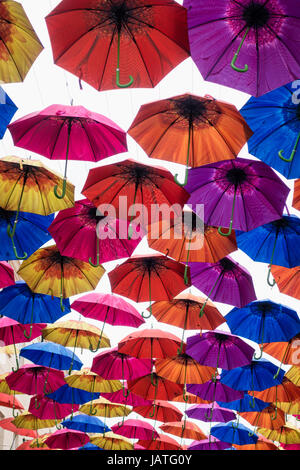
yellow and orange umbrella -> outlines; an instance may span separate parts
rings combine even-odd
[[[285,375],[281,384],[271,387],[262,391],[254,391],[253,394],[255,397],[267,403],[276,402],[276,401],[281,402],[289,402],[300,401],[300,388],[293,384]]]
[[[201,398],[195,395],[188,392],[186,392],[185,395],[185,397],[183,397],[183,394],[177,395],[179,396],[174,397],[172,401],[177,403],[181,403],[185,402],[188,404],[208,404],[213,402],[209,401],[208,401]]]
[[[279,409],[283,411],[287,414],[294,415],[299,415],[300,413],[300,402],[298,401],[296,401],[292,403],[282,402],[278,402],[277,405]]]
[[[83,413],[88,415],[92,415],[101,416],[105,418],[111,418],[128,416],[132,412],[132,407],[119,403],[110,402],[110,401],[102,397],[91,402],[88,402],[79,407],[79,411]]]
[[[264,343],[263,348],[264,346],[264,352],[272,356],[281,362],[280,368],[282,364],[296,365],[299,364],[300,356],[299,352],[300,350],[299,345],[300,347],[300,333],[292,338],[287,342],[280,342]]]
[[[33,63],[43,49],[43,47],[28,18],[23,7],[19,2],[5,0],[0,3],[0,35],[1,39],[0,48],[0,83],[13,83],[25,81],[24,80]]]
[[[280,292],[284,294],[295,298],[300,300],[300,266],[292,268],[288,268],[279,266],[272,266],[271,269],[272,274],[275,280]]]
[[[300,443],[300,429],[298,429],[288,424],[287,424],[276,430],[272,430],[264,428],[258,428],[257,432],[260,434],[273,441],[276,441],[285,444],[296,444]]]
[[[300,367],[296,366],[292,366],[289,370],[289,371],[286,372],[285,377],[290,380],[293,384],[299,387],[300,385]]]
[[[90,442],[95,445],[105,450],[133,450],[134,447],[132,442],[124,436],[119,435],[112,432],[110,432],[103,434],[94,434],[90,438]]]
[[[105,272],[104,268],[100,265],[99,267],[92,267],[89,263],[73,258],[61,255],[55,244],[48,247],[39,249],[23,262],[18,272],[33,292],[60,297],[62,311],[64,311],[63,298],[67,298],[74,295],[95,289],[99,281]]]

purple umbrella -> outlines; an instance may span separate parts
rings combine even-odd
[[[214,400],[222,402],[229,402],[241,399],[245,396],[243,391],[237,391],[220,382],[220,378],[219,376],[215,379],[202,384],[193,384],[187,385],[187,391],[192,394],[196,395],[205,400],[214,402]]]
[[[190,169],[188,176],[188,181],[185,189],[191,194],[187,203],[191,205],[193,209],[197,214],[197,205],[204,205],[204,222],[208,225],[219,226],[219,233],[225,236],[230,235],[233,228],[243,231],[248,231],[267,223],[280,219],[283,213],[286,199],[290,190],[269,166],[263,162],[241,158],[233,160],[226,160]],[[227,232],[222,232],[221,227],[230,227]]]
[[[238,307],[243,307],[252,301],[256,300],[256,296],[251,275],[244,267],[233,261],[231,257],[226,257],[215,263],[189,263],[191,276],[191,284],[206,294],[207,298],[203,304],[199,313],[200,318],[203,315],[206,304],[209,299],[219,302],[224,303]]]
[[[214,437],[209,437],[211,438],[200,441],[195,441],[189,446],[187,450],[224,450],[228,448],[229,444],[225,442],[221,441]]]
[[[76,201],[74,207],[59,212],[49,228],[49,232],[55,241],[61,254],[65,256],[74,257],[83,261],[88,262],[94,266],[99,266],[100,263],[106,262],[122,258],[129,258],[143,237],[144,233],[135,239],[128,240],[128,231],[129,221],[123,220],[103,216],[89,200],[85,200]]]
[[[294,0],[225,0],[217,2],[207,2],[207,0],[188,0],[185,4],[188,9],[188,24],[191,55],[199,69],[204,79],[210,81],[238,89],[254,96],[259,96],[296,79],[300,76],[299,48],[300,26],[300,16],[298,10],[298,3]]]
[[[199,420],[207,422],[209,421],[218,422],[223,422],[225,423],[236,419],[235,413],[225,408],[220,407],[216,402],[211,404],[196,404],[191,407],[186,411],[186,415],[190,418]]]

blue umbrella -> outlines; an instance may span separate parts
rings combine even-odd
[[[223,402],[217,401],[218,405],[224,408],[237,411],[240,412],[259,412],[268,407],[270,403],[267,403],[257,398],[254,398],[254,401],[252,396],[247,393],[245,393],[244,398],[239,400],[235,400],[231,402]]]
[[[81,431],[88,433],[103,433],[111,431],[111,430],[103,421],[98,418],[94,416],[84,415],[77,415],[72,417],[72,419],[65,420],[61,423],[65,428]]]
[[[48,231],[48,228],[54,219],[54,213],[46,216],[31,213],[21,212],[20,211],[15,234],[13,238],[8,235],[7,227],[13,227],[16,216],[16,211],[7,211],[1,208],[0,209],[0,236],[1,240],[0,251],[0,260],[24,259],[32,254],[43,245],[52,238]],[[18,253],[24,253],[20,257]]]
[[[94,398],[99,398],[100,393],[93,393],[72,387],[70,387],[67,383],[53,392],[46,395],[50,398],[59,403],[78,404],[84,404],[90,401]],[[71,417],[73,417],[73,408]]]
[[[294,336],[300,332],[300,321],[297,312],[285,306],[267,300],[265,301],[255,301],[250,303],[246,306],[241,308],[233,308],[226,316],[226,321],[232,333],[236,335],[244,337],[261,344],[265,342],[284,342],[288,341]],[[259,357],[254,356],[255,359],[261,359],[263,351],[263,346],[262,344]]]
[[[23,324],[42,323],[53,323],[63,315],[71,312],[69,299],[63,299],[65,310],[63,313],[60,306],[60,299],[56,297],[32,292],[25,282],[19,280],[15,285],[7,287],[0,292],[0,315],[3,315],[13,319]],[[31,328],[30,330],[29,336],[24,335],[30,340],[31,334]]]
[[[91,443],[88,443],[83,446],[77,449],[80,450],[105,450]]]
[[[252,430],[240,423],[237,425],[232,422],[224,424],[223,423],[215,425],[211,429],[211,435],[215,437],[224,442],[233,443],[239,445],[251,444],[255,444],[258,440],[258,436],[250,431]]]
[[[221,382],[237,390],[252,391],[261,391],[274,386],[281,384],[285,373],[281,368],[278,373],[277,367],[271,362],[262,359],[258,361],[252,361],[251,364],[233,369],[228,371],[223,370],[221,374]],[[252,395],[252,409],[255,405],[254,398]]]
[[[295,89],[292,82],[257,98],[251,97],[240,111],[243,116],[254,133],[248,141],[248,148],[250,153],[266,163],[289,179],[300,178],[300,106],[298,102],[295,98]]]
[[[17,107],[3,89],[4,88],[0,87],[0,139],[2,139],[6,131],[7,127],[11,120],[14,115],[18,109]]]
[[[242,250],[255,261],[269,263],[268,278],[268,284],[272,287],[276,282],[271,283],[269,278],[272,264],[290,268],[295,267],[300,265],[300,246],[299,242],[300,230],[300,219],[293,215],[285,215],[280,219],[263,225],[247,232],[236,231],[236,236],[238,248]]]
[[[20,355],[36,364],[61,370],[69,370],[71,364],[73,360],[73,370],[80,370],[83,365],[82,361],[74,354],[74,361],[73,358],[73,353],[67,348],[59,344],[51,342],[41,342],[37,343],[31,344],[21,349]]]

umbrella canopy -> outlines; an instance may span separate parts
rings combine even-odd
[[[96,398],[96,393],[111,393],[116,391],[122,389],[122,384],[117,380],[106,380],[103,378],[92,372],[88,368],[84,368],[78,372],[74,372],[70,375],[65,377],[65,380],[69,386],[83,390],[95,394],[93,398]]]
[[[201,430],[195,423],[188,421],[182,422],[168,422],[161,425],[160,429],[165,432],[183,438],[197,440],[201,440],[206,438],[205,434]]]
[[[23,436],[35,438],[37,437],[37,432],[31,429],[17,427],[13,422],[15,418],[6,418],[1,420],[0,421],[0,427],[5,430],[12,432],[17,435],[21,435]]]
[[[71,387],[66,383],[60,387],[52,393],[47,394],[48,397],[59,403],[67,404],[71,403],[72,404],[81,404],[86,403],[94,398],[97,398],[101,395],[98,393],[93,393],[79,388]]]
[[[285,376],[283,379],[281,384],[273,386],[261,391],[254,391],[254,396],[266,402],[280,402],[291,403],[300,401],[300,391],[299,387],[294,384]],[[260,426],[263,427],[268,427],[266,426]]]
[[[10,264],[5,261],[1,261],[3,262],[0,262],[0,287],[1,289],[14,285],[15,283],[14,271]]]
[[[100,451],[98,450],[104,450],[99,447],[93,444],[89,443],[88,443],[83,446],[78,448],[77,450],[96,450]]]
[[[227,402],[218,401],[218,403],[221,407],[236,411],[240,413],[243,412],[259,412],[266,409],[268,407],[269,403],[258,398],[254,397],[255,392],[253,392],[253,396],[249,395],[248,393],[244,393],[243,398]]]
[[[252,451],[250,450],[259,451],[271,451],[278,450],[278,447],[271,441],[265,438],[261,435],[260,434],[259,438],[255,444],[249,444],[241,445],[233,444],[236,449],[236,450],[243,451]]]
[[[223,442],[217,439],[210,436],[210,438],[192,442],[190,446],[189,445],[188,450],[224,450],[228,449],[229,444],[227,442]]]
[[[300,334],[298,334],[286,342],[280,341],[282,342],[277,342],[277,341],[264,344],[264,351],[271,356],[282,362],[281,363],[280,366],[283,364],[297,365],[299,363],[297,351],[297,347],[299,346]]]
[[[297,34],[299,27],[299,19],[292,0],[285,1],[279,0],[275,4],[271,2],[242,0],[238,2],[223,1],[216,9],[213,5],[207,5],[205,0],[198,1],[190,0],[188,4],[188,25],[191,54],[204,79],[240,90],[255,96],[259,96],[296,79],[300,76],[300,64],[297,59]]]
[[[14,390],[10,389],[5,379],[11,373],[10,371],[2,374],[0,374],[0,393],[2,393],[10,395],[22,394],[22,392],[18,392]]]
[[[63,404],[59,403],[52,399],[48,396],[40,395],[36,395],[31,398],[29,406],[28,411],[35,416],[41,419],[50,419],[59,420],[64,418],[70,414],[74,411],[78,411],[80,405]],[[36,408],[36,403],[39,403],[39,408]]]
[[[98,2],[78,0],[76,2],[65,0],[46,16],[46,21],[52,45],[54,62],[58,65],[82,79],[98,90],[104,90],[132,86],[146,88],[154,87],[167,74],[177,65],[189,56],[189,47],[187,34],[186,11],[182,6],[171,0],[162,3],[155,0],[148,3],[144,0],[136,0],[132,3],[126,3],[114,0],[108,4],[103,0]]]
[[[275,409],[274,405],[270,405],[260,412],[243,412],[239,415],[252,425],[256,427],[261,427],[266,428],[271,430],[281,428],[285,423],[285,415],[283,411]]]
[[[117,403],[112,402],[101,396],[102,397],[97,399],[92,402],[88,402],[82,405],[79,410],[80,412],[88,415],[99,416],[104,416],[104,418],[110,417],[108,418],[123,417],[127,416],[131,413],[132,409],[131,407],[125,404]],[[101,395],[111,395],[107,393],[105,393]],[[110,394],[112,395],[115,393]]]
[[[243,398],[245,392],[235,390],[222,383],[219,376],[217,376],[212,380],[208,381],[203,384],[191,384],[187,385],[187,391],[205,400],[214,402],[215,400],[218,401],[229,402],[235,400],[239,400]]]
[[[283,294],[291,296],[297,299],[300,299],[299,280],[299,275],[300,271],[299,266],[292,268],[287,268],[279,266],[272,266],[271,272],[278,287],[280,292]]]
[[[293,207],[298,210],[299,210],[300,204],[300,180],[298,179],[294,181],[294,190],[293,194],[292,207]]]
[[[146,418],[156,421],[166,422],[181,421],[183,415],[178,408],[173,405],[167,401],[161,400],[156,400],[156,405],[154,414],[152,417],[152,409],[153,407],[150,401],[148,405],[133,406],[133,412],[137,413]]]
[[[186,164],[186,171],[189,166],[196,167],[219,160],[235,158],[252,133],[245,121],[233,105],[215,99],[209,96],[202,97],[190,94],[186,94],[142,105],[128,132],[140,145],[149,157],[162,159],[180,163]]]
[[[12,424],[13,424],[18,428],[23,428],[31,430],[50,428],[54,427],[56,423],[54,419],[53,420],[49,419],[40,419],[35,416],[29,412],[28,411],[24,411],[24,412],[15,418],[13,419]]]
[[[15,145],[42,155],[50,159],[66,160],[64,177],[61,194],[58,194],[58,186],[54,190],[55,195],[60,199],[64,197],[66,193],[67,164],[68,160],[98,161],[116,154],[127,151],[126,136],[125,132],[111,120],[102,115],[92,112],[81,106],[52,105],[39,112],[35,112],[19,119],[9,126],[10,131]]]
[[[9,374],[5,379],[11,389],[30,395],[34,395],[53,392],[60,387],[65,384],[64,375],[62,371],[37,365],[25,364],[16,371]]]
[[[72,419],[68,419],[63,421],[62,425],[66,428],[81,431],[87,433],[103,433],[112,430],[103,423],[100,419],[95,416],[81,415],[77,415],[72,417]]]
[[[191,407],[186,411],[186,415],[190,418],[199,420],[207,422],[208,421],[219,422],[225,423],[230,421],[235,420],[236,416],[233,412],[225,408],[220,407],[217,403],[207,405],[205,404],[196,404]]]
[[[104,450],[133,450],[133,445],[131,441],[125,437],[111,432],[103,434],[95,434],[90,437],[90,442],[96,445]]]
[[[224,424],[222,423],[216,425],[211,428],[211,435],[225,442],[241,445],[252,444],[256,443],[258,439],[258,435],[251,432],[251,430],[240,423],[234,426],[232,422]]]
[[[49,231],[62,255],[76,258],[96,265],[117,259],[129,257],[140,242],[142,233],[140,237],[128,240],[127,237],[129,221],[105,217],[98,210],[89,200],[85,199],[76,202],[74,207],[60,212],[50,226]]]
[[[143,447],[145,450],[158,451],[166,450],[171,451],[175,450],[176,451],[181,450],[181,447],[177,441],[173,439],[168,436],[161,434],[160,433],[159,437],[154,440],[140,440],[138,441],[138,445]]]
[[[258,428],[258,433],[259,433],[271,440],[281,442],[279,443],[288,444],[299,444],[300,442],[300,430],[294,427],[289,424],[287,424],[278,429],[273,430],[262,428]]]
[[[14,102],[11,99],[6,93],[2,87],[0,87],[0,94],[1,98],[0,109],[0,138],[2,139],[7,129],[7,127],[14,115],[18,109]]]
[[[4,393],[0,393],[0,406],[6,407],[8,408],[12,408],[20,410],[24,410],[24,408],[20,401],[15,398],[16,397],[9,394]]]
[[[73,430],[65,429],[61,429],[63,430],[58,430],[52,434],[45,440],[45,444],[51,449],[58,449],[67,450],[77,448],[83,445],[88,443],[90,439],[88,435],[83,432]]]
[[[113,432],[131,439],[137,439],[146,440],[153,439],[159,437],[159,434],[155,430],[153,426],[144,421],[129,419],[122,423],[118,423],[111,427]]]
[[[1,43],[0,58],[0,79],[1,83],[8,83],[23,82],[32,65],[43,49],[43,47],[28,18],[23,7],[19,2],[4,0],[1,4],[0,13],[1,25],[0,34],[2,39]]]
[[[100,397],[107,399],[111,402],[114,402],[118,404],[123,404],[126,406],[146,406],[152,403],[152,401],[151,400],[147,400],[143,398],[139,395],[132,393],[133,392],[128,393],[128,388],[123,387],[123,389],[115,392],[107,392],[109,393],[103,392]]]
[[[20,350],[20,356],[30,360],[31,361],[36,364],[61,370],[69,370],[73,360],[73,370],[80,370],[83,365],[82,361],[75,355],[74,358],[71,352],[65,347],[59,344],[52,342],[44,342],[31,344],[25,347]]]

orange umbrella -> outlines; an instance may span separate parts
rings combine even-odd
[[[185,397],[185,401],[182,394],[178,395],[179,396],[174,397],[172,401],[177,403],[178,402],[180,403],[185,402],[188,404],[208,404],[213,402],[209,401],[208,401],[201,398],[195,395],[188,392],[186,392]]]
[[[300,179],[298,179],[294,181],[294,191],[292,205],[295,209],[300,210]]]
[[[20,410],[24,410],[24,408],[22,404],[12,395],[4,393],[0,393],[0,406],[17,409]]]
[[[171,438],[167,436],[161,434],[159,437],[154,440],[139,440],[137,444],[147,450],[155,451],[160,450],[181,450],[181,446],[178,443],[178,442]]]
[[[285,424],[285,417],[284,413],[280,410],[277,411],[276,417],[274,420],[275,412],[275,407],[273,404],[271,404],[260,412],[242,412],[238,414],[252,425],[256,427],[260,427],[269,429],[274,430],[272,429],[277,429],[281,427]]]
[[[295,444],[300,443],[300,430],[288,424],[287,424],[276,430],[272,430],[264,428],[258,428],[257,432],[261,434],[269,439],[273,441],[276,441],[285,444]]]
[[[160,400],[156,400],[155,412],[153,416],[149,416],[152,410],[152,404],[149,405],[137,406],[133,408],[133,412],[135,412],[146,418],[151,419],[157,421],[165,422],[172,421],[180,421],[183,416],[181,412],[175,406],[171,405],[168,401]]]
[[[296,365],[299,364],[300,358],[299,359],[300,343],[300,333],[292,338],[287,342],[280,342],[264,343],[263,347],[265,353],[270,355],[277,359],[277,360],[281,361],[280,368],[282,364]]]
[[[187,170],[189,166],[196,167],[221,160],[235,158],[241,149],[253,133],[242,116],[233,105],[217,100],[207,95],[203,97],[190,94],[186,94],[142,105],[128,131],[129,135],[137,141],[149,157],[162,159],[186,165],[186,174],[185,181],[179,185],[184,186],[187,181]],[[179,181],[176,174],[175,181]]]
[[[191,439],[199,441],[208,438],[201,430],[197,425],[190,421],[184,421],[182,422],[169,422],[162,425],[160,427],[164,432],[172,434],[181,438]]]
[[[271,266],[271,271],[277,285],[281,293],[285,294],[300,300],[300,267],[298,266],[293,268],[289,268],[278,266]]]
[[[289,369],[290,370],[286,372],[285,377],[291,381],[294,385],[299,386],[300,386],[300,367],[294,366],[293,366]]]
[[[276,401],[283,402],[289,402],[300,401],[300,388],[295,385],[285,376],[283,379],[281,384],[271,387],[262,391],[254,391],[253,394],[255,397],[267,403],[276,402]]]

